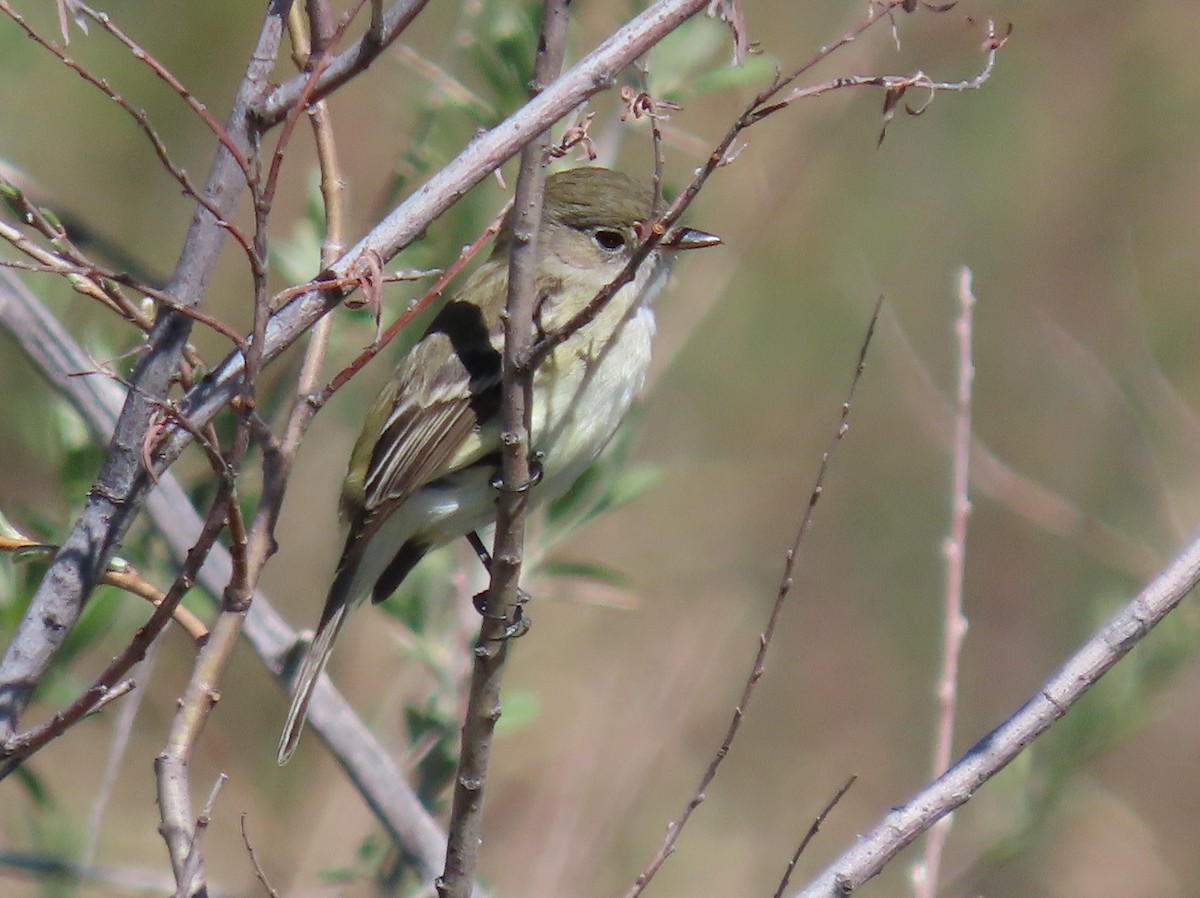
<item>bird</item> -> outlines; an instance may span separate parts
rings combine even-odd
[[[500,226],[491,256],[443,307],[377,395],[352,452],[342,490],[341,511],[350,528],[319,622],[294,680],[291,703],[278,747],[278,762],[283,765],[296,749],[315,687],[349,611],[370,598],[374,604],[387,599],[428,552],[495,523],[501,444],[501,372],[509,259],[514,240],[511,210]],[[530,450],[541,474],[529,493],[531,503],[547,502],[565,493],[608,444],[645,381],[656,327],[652,302],[665,283],[670,257],[679,251],[719,245],[719,236],[681,226],[670,231],[639,266],[632,281],[619,289],[594,317],[556,346],[535,369],[532,384]],[[539,338],[562,328],[626,267],[652,218],[654,192],[649,184],[603,167],[580,167],[547,175],[537,245],[533,328]]]

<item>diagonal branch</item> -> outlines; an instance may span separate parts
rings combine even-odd
[[[944,816],[966,802],[984,784],[1059,720],[1097,681],[1173,610],[1200,581],[1200,536],[1195,538],[1134,598],[1099,631],[1012,716],[968,750],[953,767],[902,805],[889,812],[877,825],[798,894],[798,898],[839,898],[852,892],[880,872],[895,855]]]
[[[309,712],[309,726],[323,739],[349,779],[392,838],[412,854],[423,878],[432,879],[440,871],[446,844],[446,835],[423,807],[392,758],[329,681],[323,679],[314,694]],[[12,335],[35,367],[68,400],[100,440],[109,438],[115,425],[121,401],[121,390],[110,378],[70,376],[91,366],[87,355],[46,309],[9,273],[0,271],[0,326]],[[181,486],[170,473],[165,473],[147,499],[147,509],[159,533],[178,561],[186,557],[203,525]],[[288,660],[298,637],[261,593],[256,592],[244,625],[244,636],[273,677],[286,692]],[[219,544],[214,546],[196,580],[212,595],[219,595],[232,578],[232,563],[228,550]]]

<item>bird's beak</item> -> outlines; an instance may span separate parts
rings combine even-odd
[[[672,250],[685,250],[705,248],[719,245],[723,242],[720,237],[710,233],[690,228],[678,227],[667,233],[660,244],[661,248]]]

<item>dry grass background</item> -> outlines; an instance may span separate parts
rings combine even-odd
[[[880,95],[844,92],[803,105],[763,125],[696,205],[690,221],[724,236],[727,248],[687,260],[661,304],[662,350],[641,420],[636,458],[662,467],[662,484],[637,502],[589,527],[557,556],[604,561],[629,573],[629,608],[609,607],[553,583],[538,586],[534,630],[514,651],[507,688],[537,701],[538,716],[498,741],[483,856],[483,876],[498,896],[593,898],[621,893],[654,849],[717,745],[745,676],[823,447],[834,425],[874,296],[885,293],[888,308],[751,714],[720,778],[653,890],[658,896],[769,894],[812,816],[849,773],[860,777],[801,864],[813,872],[928,778],[941,621],[942,543],[949,520],[949,464],[940,406],[919,390],[921,368],[948,397],[953,385],[954,272],[963,264],[975,270],[976,433],[1004,463],[1164,561],[1200,518],[1200,366],[1197,361],[1200,208],[1199,7],[1191,0],[1143,4],[969,0],[951,13],[901,20],[899,53],[883,28],[816,71],[816,76],[921,69],[942,78],[971,76],[983,18],[1015,24],[993,80],[980,93],[939,98],[921,118],[899,117],[878,149]],[[1076,711],[1098,747],[1069,755],[1064,735],[988,786],[958,815],[947,853],[945,896],[1184,896],[1198,878],[1200,668],[1186,660],[1141,709],[1107,716],[1100,700]],[[1143,576],[1077,534],[1050,534],[1019,510],[975,490],[967,559],[967,617],[958,745],[963,749],[1015,709]],[[318,871],[347,864],[376,826],[314,740],[283,770],[272,759],[285,702],[247,651],[237,662],[193,767],[196,784],[230,773],[206,839],[213,881],[228,894],[257,894],[236,821],[244,812],[261,863],[288,895],[372,895],[371,884],[320,885]],[[0,25],[0,154],[164,271],[172,263],[189,209],[114,111]],[[329,407],[302,452],[265,590],[298,626],[313,619],[337,552],[333,499],[374,372]],[[100,839],[98,862],[165,870],[150,768],[192,658],[175,632],[167,635]],[[257,13],[234,4],[151,6],[113,2],[111,11],[216,110],[224,110]],[[86,723],[35,760],[61,811],[39,822],[13,782],[0,785],[0,844],[77,844],[109,737],[112,714]],[[335,102],[357,225],[366,224],[395,154],[415,76],[390,60]],[[0,503],[64,521],[67,511],[37,449],[46,392],[7,348],[2,355]],[[332,667],[341,686],[390,743],[398,740],[397,701],[409,680],[390,618],[368,611],[351,625]],[[863,12],[861,3],[747,3],[752,35],[786,66],[840,33]],[[179,105],[153,91],[142,101],[193,172],[204,170],[210,147]],[[671,123],[711,141],[745,97],[729,92],[689,105]],[[1010,839],[1054,778],[1037,763],[1066,754],[1073,774],[1028,839]],[[211,310],[238,320],[249,310],[233,256],[211,293]],[[626,8],[596,3],[581,9],[575,49],[588,48]],[[1188,602],[1172,634],[1154,634],[1133,658],[1158,658],[1196,617]],[[409,42],[436,41],[456,12],[433,4]],[[909,852],[863,894],[905,895]],[[15,896],[75,893],[0,874],[0,891]],[[93,316],[78,300],[57,296],[86,344]],[[127,58],[94,56],[117,81],[145,80]],[[113,632],[74,671],[81,681],[120,644]],[[682,175],[698,161],[676,147],[667,164]],[[128,895],[124,888],[87,886],[78,895]],[[278,220],[299,216],[303,197],[291,197]],[[645,154],[629,147],[623,167],[645,166]]]

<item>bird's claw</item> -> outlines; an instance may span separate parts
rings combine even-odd
[[[517,493],[523,493],[540,483],[544,475],[543,461],[546,453],[538,451],[532,454],[529,459],[529,478],[525,483],[511,488],[507,487],[502,473],[497,473],[491,480],[491,486],[498,490],[507,490]]]
[[[525,590],[518,589],[517,599],[512,608],[511,618],[503,615],[491,614],[487,609],[487,600],[489,591],[485,590],[473,596],[472,602],[478,613],[486,620],[505,621],[505,628],[503,634],[496,640],[506,640],[520,637],[528,632],[532,624],[532,618],[525,612],[524,607],[531,597]]]

